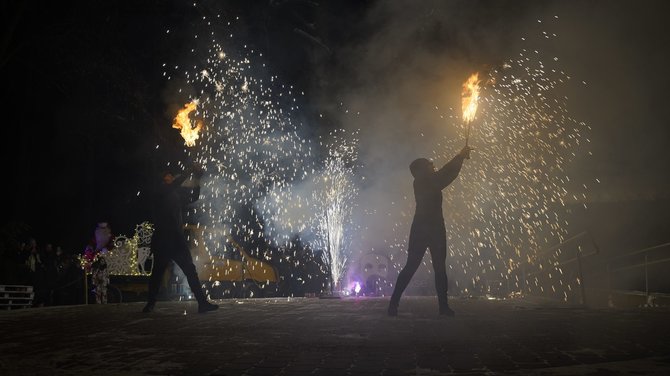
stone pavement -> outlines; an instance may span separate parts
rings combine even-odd
[[[388,298],[348,298],[338,299],[294,298],[223,300],[218,311],[198,315],[196,302],[158,302],[155,313],[141,314],[142,303],[34,308],[0,312],[0,375],[420,375],[670,375],[670,312],[669,308],[607,309],[588,309],[521,299],[499,300],[455,299],[451,303],[458,316],[452,318],[438,316],[436,297],[403,297],[398,318],[385,315]]]

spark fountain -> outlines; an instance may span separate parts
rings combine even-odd
[[[341,142],[335,147],[328,147],[328,156],[325,162],[325,166],[320,176],[317,180],[316,189],[313,193],[313,202],[321,203],[322,209],[316,211],[317,229],[317,243],[324,251],[322,255],[323,261],[330,272],[331,279],[330,284],[330,294],[336,296],[341,289],[342,280],[347,264],[350,252],[349,248],[353,226],[351,219],[353,207],[358,192],[355,182],[355,175],[354,171],[357,156],[355,140],[352,144]]]

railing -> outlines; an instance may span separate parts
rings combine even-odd
[[[633,251],[626,254],[610,258],[607,264],[607,272],[609,295],[610,302],[612,298],[612,273],[640,268],[644,268],[644,275],[645,295],[648,302],[650,301],[649,274],[649,266],[666,262],[670,262],[670,257],[653,260],[649,261],[649,252],[655,250],[670,247],[670,242],[661,244]],[[644,253],[644,261],[633,265],[628,265],[616,268],[612,268],[613,262],[632,256],[640,255]]]
[[[591,233],[587,231],[583,231],[565,240],[538,253],[537,256],[541,257],[557,250],[583,237],[588,237],[592,245],[594,250],[588,253],[583,253],[581,246],[577,246],[577,249],[573,258],[559,262],[557,265],[561,267],[576,262],[577,264],[577,273],[578,283],[580,287],[580,296],[582,305],[587,305],[585,286],[583,274],[583,259],[600,253],[600,248]],[[526,291],[527,283],[527,278],[540,272],[526,273],[526,263],[521,267],[522,275],[522,279],[524,286],[524,291]]]

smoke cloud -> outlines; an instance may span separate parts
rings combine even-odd
[[[360,130],[360,160],[365,180],[360,193],[359,221],[362,225],[359,238],[352,242],[354,254],[377,250],[390,253],[396,263],[404,263],[404,247],[413,210],[412,181],[407,165],[417,157],[435,158],[436,166],[446,162],[460,149],[463,131],[459,124],[460,85],[471,72],[491,70],[525,50],[532,52],[535,48],[547,60],[553,59],[571,80],[555,94],[566,96],[569,115],[590,129],[564,173],[572,178],[564,185],[573,197],[569,205],[580,205],[573,213],[576,219],[566,225],[566,231],[577,232],[586,228],[604,237],[613,229],[630,229],[633,218],[618,219],[610,215],[603,226],[595,216],[606,215],[607,211],[586,211],[580,206],[595,201],[628,201],[642,198],[667,200],[668,176],[657,172],[667,169],[669,158],[650,151],[667,147],[668,130],[656,124],[667,116],[667,107],[659,103],[669,78],[659,76],[668,53],[658,46],[667,45],[669,35],[661,30],[663,23],[656,3],[633,4],[629,2],[598,1],[585,3],[543,2],[487,3],[467,1],[453,2],[428,1],[414,2],[376,2],[368,9],[360,24],[352,26],[363,36],[344,43],[336,52],[336,63],[325,66],[315,83],[322,92],[319,102],[337,104],[323,107],[324,113],[346,128]],[[445,191],[445,197],[464,187],[458,180]],[[338,82],[330,81],[329,77],[348,77]]]

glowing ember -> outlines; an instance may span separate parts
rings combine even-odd
[[[195,111],[197,104],[195,100],[186,104],[183,109],[180,110],[174,120],[172,127],[180,130],[181,135],[185,141],[185,145],[189,147],[195,146],[195,142],[199,137],[199,133],[203,126],[202,121],[195,121],[195,128],[189,117],[191,112]]]
[[[473,73],[463,85],[462,98],[462,105],[463,119],[467,125],[474,120],[477,111],[480,89],[479,85],[480,81],[478,77],[478,73]]]

